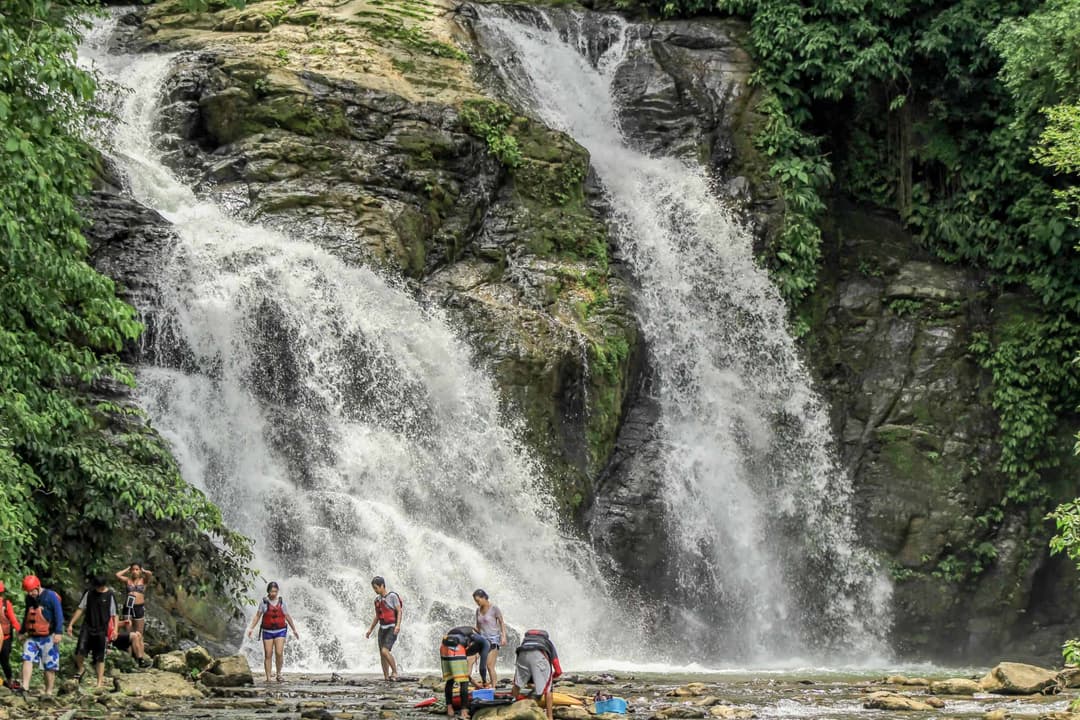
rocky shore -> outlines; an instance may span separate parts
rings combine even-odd
[[[590,699],[598,692],[626,699],[630,716],[655,720],[686,718],[749,720],[754,718],[979,717],[989,720],[1080,720],[1080,669],[1055,671],[1014,663],[1002,663],[986,674],[961,677],[875,677],[841,674],[772,672],[702,675],[690,682],[686,676],[646,674],[568,674],[557,684],[557,692],[587,699],[582,705],[557,706],[554,716],[561,720],[614,719],[619,715],[596,715]],[[228,718],[234,720],[272,717],[323,720],[426,718],[446,716],[441,700],[442,681],[433,675],[391,684],[371,676],[289,674],[284,683],[255,683],[245,657],[235,656],[213,660],[199,648],[158,657],[154,669],[143,672],[110,672],[112,687],[100,692],[67,680],[56,698],[12,694],[0,688],[0,720],[31,718],[74,720],[81,718]],[[544,711],[532,701],[520,701],[514,705],[482,710],[474,716],[479,720],[542,720]],[[416,704],[433,696],[440,701],[428,708],[415,708]]]

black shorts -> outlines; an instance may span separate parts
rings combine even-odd
[[[127,633],[119,635],[112,643],[114,648],[120,651],[133,653],[134,651],[132,646],[131,635]]]
[[[379,628],[377,639],[378,637],[378,645],[380,649],[384,648],[390,651],[398,638],[394,627],[384,628]]]
[[[80,632],[76,649],[76,655],[84,657],[90,657],[94,663],[100,663],[104,662],[108,643],[106,634],[104,632],[100,634],[90,632],[85,624],[83,625]]]
[[[134,619],[141,619],[145,618],[145,604],[138,604],[130,607],[125,607],[124,613],[127,618]]]

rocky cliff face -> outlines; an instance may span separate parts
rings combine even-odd
[[[830,400],[842,459],[855,480],[857,512],[865,540],[889,562],[894,580],[895,636],[898,650],[950,659],[987,659],[1004,651],[1025,658],[1050,658],[1077,618],[1075,573],[1066,562],[1048,557],[1047,544],[1052,528],[1038,508],[1003,505],[1008,480],[997,469],[998,419],[991,405],[992,381],[968,350],[978,332],[992,336],[1004,324],[1023,321],[1028,299],[993,292],[978,271],[937,262],[919,249],[894,219],[842,204],[835,206],[826,240],[826,264],[820,287],[813,298],[814,320],[806,345],[823,392]],[[1044,480],[1062,500],[1076,489],[1050,476]],[[1076,473],[1067,461],[1061,473]]]
[[[200,189],[247,217],[283,226],[354,262],[374,265],[407,283],[419,297],[449,309],[501,388],[509,414],[522,418],[524,434],[546,459],[563,506],[632,584],[639,586],[663,570],[665,559],[653,539],[664,531],[656,478],[645,471],[654,415],[628,285],[603,222],[603,203],[589,177],[587,154],[574,142],[485,96],[473,81],[468,36],[454,18],[462,9],[441,2],[361,0],[271,0],[192,16],[170,0],[131,21],[126,43],[181,51],[169,84],[162,122],[172,163]],[[1044,551],[1049,529],[1037,509],[1000,507],[1005,480],[995,471],[997,422],[989,403],[990,381],[966,353],[972,334],[1023,314],[1024,299],[994,296],[976,273],[935,263],[891,220],[838,205],[828,234],[827,261],[805,350],[832,408],[840,454],[853,475],[862,536],[894,571],[897,647],[913,655],[981,659],[1009,648],[1024,656],[1049,656],[1068,622],[1076,621],[1075,580]],[[701,160],[764,236],[778,212],[750,140],[756,122],[740,25],[716,21],[653,23],[636,30],[650,40],[620,71],[625,131],[645,148]],[[140,303],[153,303],[139,254],[165,237],[155,228],[145,240],[104,231],[98,265],[120,279]],[[117,212],[117,200],[105,193],[94,197],[101,218]],[[601,22],[592,36],[598,49],[611,40]]]
[[[592,499],[592,483],[610,455],[637,359],[638,336],[627,287],[609,259],[608,236],[588,174],[588,154],[568,138],[521,116],[477,89],[450,5],[419,0],[402,3],[273,0],[199,14],[186,13],[180,1],[164,2],[126,20],[118,41],[129,49],[180,50],[163,99],[161,140],[170,163],[198,189],[244,217],[269,223],[324,246],[349,262],[374,266],[408,284],[420,299],[447,307],[500,386],[510,417],[521,418],[523,435],[540,451],[564,510],[573,517]]]

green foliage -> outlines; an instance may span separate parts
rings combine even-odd
[[[134,310],[116,298],[114,284],[87,265],[88,249],[75,199],[89,190],[95,156],[84,135],[97,118],[92,111],[97,80],[72,62],[81,27],[78,17],[95,4],[89,1],[9,0],[0,15],[0,388],[0,523],[5,541],[0,545],[0,576],[9,578],[31,569],[60,586],[81,585],[83,572],[113,567],[144,547],[122,545],[124,528],[155,528],[163,547],[174,553],[185,583],[194,591],[232,592],[245,577],[243,566],[250,555],[247,542],[224,527],[219,512],[204,496],[183,482],[171,457],[137,412],[105,400],[135,382],[117,354],[142,331]]]
[[[1072,666],[1080,665],[1080,639],[1075,638],[1065,642],[1062,647],[1062,654],[1065,663]]]
[[[517,168],[522,162],[521,150],[517,138],[509,131],[515,117],[513,110],[503,103],[485,99],[467,100],[462,106],[460,116],[464,125],[469,132],[485,140],[491,153],[509,168]]]

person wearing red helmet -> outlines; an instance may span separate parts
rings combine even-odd
[[[13,634],[21,632],[21,626],[17,618],[12,604],[6,595],[6,587],[0,580],[0,635],[2,635],[2,644],[0,644],[0,664],[4,677],[4,686],[11,689],[13,676],[10,660]]]
[[[23,619],[21,635],[24,639],[22,659],[22,690],[29,689],[34,664],[40,663],[44,672],[45,680],[45,694],[51,696],[60,661],[59,648],[64,628],[64,618],[59,595],[55,591],[42,587],[39,579],[33,575],[27,575],[23,580],[22,586],[26,594],[26,611]]]

